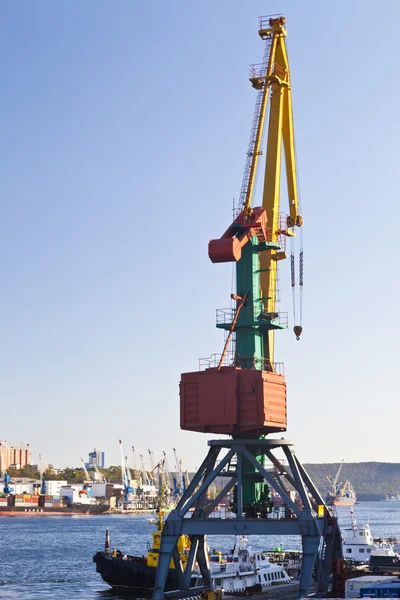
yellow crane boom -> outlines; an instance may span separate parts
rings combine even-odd
[[[285,17],[260,17],[259,36],[267,42],[263,65],[252,68],[250,80],[254,88],[259,91],[254,119],[241,195],[241,203],[247,214],[252,212],[251,204],[258,161],[261,151],[261,142],[268,102],[270,98],[268,132],[262,205],[267,215],[267,224],[270,231],[271,241],[278,242],[285,236],[295,236],[293,227],[301,227],[304,222],[299,210],[291,88],[290,73],[286,42]],[[277,262],[287,257],[284,250],[260,253],[260,274],[263,304],[267,313],[276,313],[277,277]],[[289,207],[289,214],[285,222],[281,222],[280,215],[282,148],[284,148]],[[264,346],[265,357],[272,363],[274,362],[274,330],[265,333]],[[301,328],[295,328],[296,335],[301,333]]]

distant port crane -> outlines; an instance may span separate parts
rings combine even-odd
[[[10,485],[11,479],[7,472],[4,472],[4,485],[3,490],[4,494],[9,494],[14,491],[14,488],[11,488]]]
[[[334,479],[329,475],[326,476],[330,484],[330,492],[334,497],[339,491],[339,486],[340,488],[339,480],[340,474],[344,463],[344,459],[342,459],[335,476]]]
[[[81,456],[80,460],[81,460],[83,470],[85,475],[85,479],[84,483],[91,483],[92,481],[92,479],[91,479],[85,463],[83,458]]]
[[[146,464],[144,460],[144,457],[141,453],[140,456],[142,473],[143,483],[147,486],[151,485],[151,481],[150,481],[147,469]]]
[[[131,494],[133,493],[133,489],[131,486],[130,478],[127,470],[126,465],[125,457],[123,449],[122,440],[120,439],[119,441],[121,461],[121,471],[122,483],[124,490],[124,502],[129,503],[131,499]]]
[[[93,460],[93,465],[95,473],[94,474],[94,481],[97,482],[103,483],[104,482],[104,478],[102,474],[99,470],[97,464],[97,460],[95,457]]]
[[[177,452],[175,448],[173,448],[173,450],[175,461],[175,465],[177,482],[174,482],[174,485],[177,489],[179,494],[186,491],[186,484],[185,477],[182,470],[182,460],[178,458]]]

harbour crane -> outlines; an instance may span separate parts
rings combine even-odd
[[[104,482],[104,478],[102,474],[99,470],[97,464],[97,460],[95,457],[93,460],[93,464],[95,473],[94,477],[94,481],[101,482],[101,483]]]
[[[236,292],[230,295],[235,304],[233,309],[217,309],[217,327],[227,332],[223,350],[216,362],[216,368],[198,372],[195,378],[190,374],[182,374],[181,397],[190,406],[192,385],[195,381],[201,394],[199,413],[204,421],[196,425],[180,421],[184,429],[245,436],[252,435],[262,436],[287,430],[286,386],[282,363],[275,362],[274,343],[275,331],[287,328],[287,313],[277,312],[277,266],[286,256],[286,240],[294,237],[304,223],[299,211],[290,74],[283,17],[279,17],[263,23],[260,35],[265,42],[263,63],[251,67],[249,80],[257,92],[257,97],[239,202],[238,213],[220,239],[214,239],[209,242],[209,257],[213,263],[235,262],[236,266]],[[253,465],[244,460],[243,505],[245,513],[269,509],[268,489],[264,482],[257,482]],[[270,104],[262,205],[257,207],[252,206],[268,100]],[[280,189],[283,144],[288,196],[288,216],[281,216],[281,198]],[[256,403],[266,408],[265,412],[251,404],[245,390],[250,385],[249,375],[256,391]],[[222,373],[226,380],[225,402],[220,402]],[[301,336],[301,325],[294,325],[296,336]],[[295,278],[294,257],[292,261],[292,283]],[[231,369],[229,375],[233,383],[227,383],[228,373],[225,369]],[[244,407],[238,414],[237,401]],[[210,359],[205,367],[212,367],[214,363]],[[181,416],[189,413],[187,409]]]
[[[157,479],[154,474],[155,472],[156,466],[154,458],[154,454],[149,448],[148,451],[151,471],[149,472],[149,476],[151,480],[151,485],[154,485],[156,488],[158,483]]]
[[[81,457],[80,459],[81,461],[85,476],[85,479],[84,483],[91,483],[92,481],[89,475],[89,473],[87,469],[86,465],[83,458]]]
[[[134,471],[134,476],[138,478],[137,484],[138,484],[137,490],[139,494],[139,492],[142,487],[143,483],[142,484],[141,470],[137,468],[136,457],[135,448],[136,447],[132,446],[133,465]]]
[[[179,589],[169,592],[172,597],[194,596],[203,590],[190,587],[190,575],[196,560],[206,591],[212,586],[206,551],[205,534],[236,534],[240,530],[249,535],[300,535],[302,540],[302,560],[298,598],[306,598],[314,569],[319,597],[327,597],[332,572],[336,586],[343,563],[341,536],[337,521],[292,449],[293,441],[268,437],[287,430],[286,382],[282,363],[275,360],[275,332],[287,328],[287,314],[277,310],[278,290],[278,265],[287,258],[286,245],[290,243],[290,271],[293,300],[293,329],[297,340],[302,334],[303,242],[301,212],[297,178],[292,101],[292,90],[286,40],[285,18],[279,14],[260,18],[258,32],[265,45],[262,64],[251,66],[249,80],[257,96],[239,201],[234,217],[221,237],[210,241],[208,247],[209,258],[214,263],[233,262],[236,266],[235,291],[231,293],[232,308],[216,310],[216,327],[226,332],[222,353],[200,360],[200,370],[182,374],[180,384],[180,416],[182,429],[231,436],[208,441],[209,452],[173,511],[167,517],[162,534],[153,600],[163,600],[168,570],[172,559],[177,570]],[[255,205],[255,190],[269,105],[263,190],[260,207]],[[179,562],[178,540],[181,534],[189,534],[195,543],[184,572]],[[217,505],[233,489],[233,519],[209,518]],[[279,494],[290,511],[280,519],[267,519],[271,510],[270,489]],[[288,196],[287,215],[281,215],[281,172],[284,159]],[[207,495],[216,478],[225,477],[226,484],[216,497],[207,499]],[[281,466],[275,453],[283,453],[289,468]],[[265,467],[267,461],[278,470],[273,473]],[[299,502],[292,499],[289,488],[297,493]],[[296,306],[298,295],[300,302],[299,313]]]
[[[332,496],[336,496],[339,490],[339,488],[341,484],[339,484],[339,479],[342,468],[344,463],[344,459],[342,459],[335,476],[333,479],[330,475],[326,475],[326,479],[329,481],[330,485],[330,489],[329,491]]]
[[[141,464],[143,480],[145,485],[149,486],[150,484],[146,465],[142,454],[140,454]]]
[[[125,460],[125,456],[123,451],[122,440],[119,440],[121,459],[121,468],[122,482],[124,489],[124,499],[127,504],[130,500],[130,496],[134,490],[131,486],[129,477],[127,472]]]
[[[39,473],[41,481],[39,491],[41,495],[45,495],[46,493],[46,488],[44,476],[44,469],[42,463],[42,458],[40,453],[39,456]]]
[[[338,469],[334,479],[333,481],[333,485],[335,488],[335,490],[338,483],[341,471],[344,463],[344,459],[342,459],[341,463]]]
[[[132,477],[128,462],[128,457],[126,456],[124,457],[125,461],[125,467],[129,482],[133,481],[132,480]]]
[[[178,459],[177,452],[175,448],[173,448],[173,451],[175,459],[175,465],[177,481],[180,483],[178,484],[174,483],[174,486],[179,488],[179,491],[186,491],[186,483],[185,478],[183,474],[182,467],[182,460]]]
[[[9,494],[13,492],[15,488],[11,488],[9,484],[10,484],[11,480],[10,476],[8,475],[6,471],[4,473],[4,485],[3,490],[4,494]]]
[[[167,484],[171,492],[172,493],[176,494],[176,486],[175,486],[167,457],[167,455],[165,451],[163,451],[163,458],[164,470]]]
[[[84,484],[83,489],[87,490],[87,495],[91,497],[92,495],[93,497],[92,483],[93,483],[88,471],[85,463],[83,458],[81,457],[80,459],[81,461],[85,476]],[[41,494],[45,494],[45,484],[44,479],[42,479],[42,483]]]

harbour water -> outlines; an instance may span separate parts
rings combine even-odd
[[[95,552],[103,548],[106,526],[110,531],[112,549],[116,547],[129,554],[145,554],[154,528],[149,522],[149,515],[55,517],[0,517],[1,552],[0,557],[0,600],[68,600],[72,598],[82,600],[116,600],[128,597],[111,591],[96,572],[92,558]],[[374,537],[400,537],[400,502],[366,502],[354,507],[354,515],[360,523],[369,521]],[[278,546],[281,542],[285,548],[300,549],[299,538],[270,538],[263,536],[248,539],[252,548],[268,549]],[[231,537],[207,538],[211,547],[227,550],[234,545]],[[350,524],[351,517],[349,508],[337,508],[339,519],[343,526]]]

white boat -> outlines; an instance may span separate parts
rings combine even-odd
[[[395,494],[397,495],[386,495],[385,497],[385,501],[400,501],[400,494]]]
[[[391,542],[385,539],[375,540],[372,536],[369,523],[359,524],[352,514],[351,527],[345,528],[342,531],[343,554],[346,559],[350,559],[357,563],[364,563],[368,562],[371,555],[376,555],[397,556],[394,548]]]
[[[226,555],[219,552],[215,552],[210,555],[210,570],[213,582],[216,589],[221,589],[227,593],[231,594],[251,591],[254,592],[262,592],[272,585],[287,583],[291,581],[289,576],[285,570],[280,564],[272,563],[268,560],[266,553],[259,551],[253,551],[247,547],[247,541],[245,537],[241,537],[232,552]],[[197,585],[201,585],[201,577],[198,576]]]

